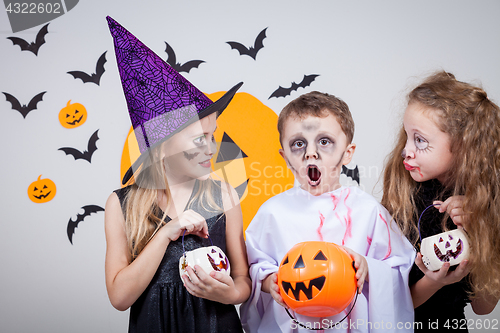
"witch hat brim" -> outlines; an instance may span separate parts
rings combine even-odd
[[[200,120],[209,115],[215,112],[217,113],[217,118],[223,112],[230,102],[239,88],[242,86],[243,82],[240,82],[234,86],[228,91],[219,99],[211,105],[194,116],[189,120],[181,126],[174,132],[170,135],[150,148],[153,148],[167,140],[177,133],[181,131],[188,126],[193,123]],[[135,173],[142,169],[145,161],[149,158],[149,154],[150,150],[147,150],[138,157],[137,159],[126,172],[122,180],[122,185],[125,185],[131,178]]]

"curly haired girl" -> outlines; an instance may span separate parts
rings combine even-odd
[[[382,203],[389,211],[409,240],[417,247],[420,233],[423,238],[451,229],[463,228],[469,236],[471,251],[469,260],[464,260],[456,267],[450,268],[450,263],[445,263],[439,271],[429,271],[422,262],[422,255],[418,253],[410,275],[410,288],[415,309],[415,322],[422,322],[414,328],[427,328],[429,322],[438,322],[440,331],[458,327],[452,323],[465,322],[464,308],[469,301],[475,314],[488,314],[494,309],[500,297],[500,190],[500,108],[488,98],[484,89],[454,79],[454,75],[441,71],[432,75],[408,94],[408,105],[404,115],[403,126],[399,133],[396,144],[385,164]],[[423,215],[418,230],[417,221],[424,209],[432,203],[436,208]]]

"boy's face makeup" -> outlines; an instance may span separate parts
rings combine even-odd
[[[328,114],[328,116],[322,118],[310,115],[303,119],[291,117],[284,124],[282,140],[283,149],[280,149],[280,153],[286,161],[288,166],[303,189],[314,195],[318,195],[335,190],[341,186],[339,181],[342,165],[349,164],[355,149],[355,144],[347,144],[347,138],[335,116]]]
[[[213,135],[216,129],[216,114],[214,113],[190,125],[165,142],[162,151],[168,179],[171,185],[188,181],[194,179],[204,180],[208,178],[211,171],[211,159],[217,150]]]
[[[404,167],[409,171],[411,176],[415,181],[420,182],[435,179],[443,183],[446,177],[453,160],[453,155],[450,149],[450,136],[439,129],[436,123],[437,117],[432,110],[426,110],[427,107],[417,103],[412,103],[406,109],[403,122],[405,131],[407,135],[407,141],[402,154]]]

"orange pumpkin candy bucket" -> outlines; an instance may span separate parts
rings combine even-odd
[[[338,314],[347,308],[357,294],[355,271],[352,258],[339,246],[333,243],[319,241],[300,242],[290,249],[281,262],[278,272],[278,283],[283,300],[290,308],[298,314],[315,317],[328,317]]]

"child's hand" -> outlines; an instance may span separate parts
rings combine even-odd
[[[167,233],[166,236],[172,241],[177,240],[186,230],[186,235],[189,234],[197,235],[203,238],[208,238],[208,227],[204,218],[198,213],[192,210],[186,210],[177,217],[169,222],[160,229],[162,232]]]
[[[351,257],[354,261],[354,266],[356,271],[356,275],[355,276],[358,281],[357,282],[358,293],[361,294],[365,280],[368,281],[368,265],[366,259],[362,256],[350,249],[346,247],[342,246],[342,247]]]
[[[463,210],[463,202],[465,198],[464,196],[452,196],[443,202],[441,201],[434,201],[433,204],[438,204],[441,206],[434,206],[439,209],[440,214],[441,213],[447,212],[450,216],[454,224],[461,228],[465,228],[466,226],[464,224],[466,214]]]
[[[268,275],[264,281],[263,282],[263,286],[262,290],[263,290],[270,293],[274,300],[280,305],[288,309],[289,307],[285,304],[283,299],[281,295],[280,294],[280,289],[278,285],[278,282],[277,273],[273,273],[269,275]]]
[[[470,265],[468,265],[468,260],[463,260],[454,271],[449,271],[450,263],[446,262],[438,271],[434,271],[428,270],[423,262],[421,253],[418,253],[416,258],[415,263],[420,270],[424,273],[426,277],[432,281],[440,288],[446,285],[452,284],[461,281],[470,271]]]
[[[212,271],[208,275],[200,266],[196,265],[194,270],[189,266],[186,267],[187,275],[185,274],[181,277],[188,292],[194,296],[203,298],[225,304],[233,304],[233,300],[238,299],[238,293],[233,280],[229,275],[219,272]]]

